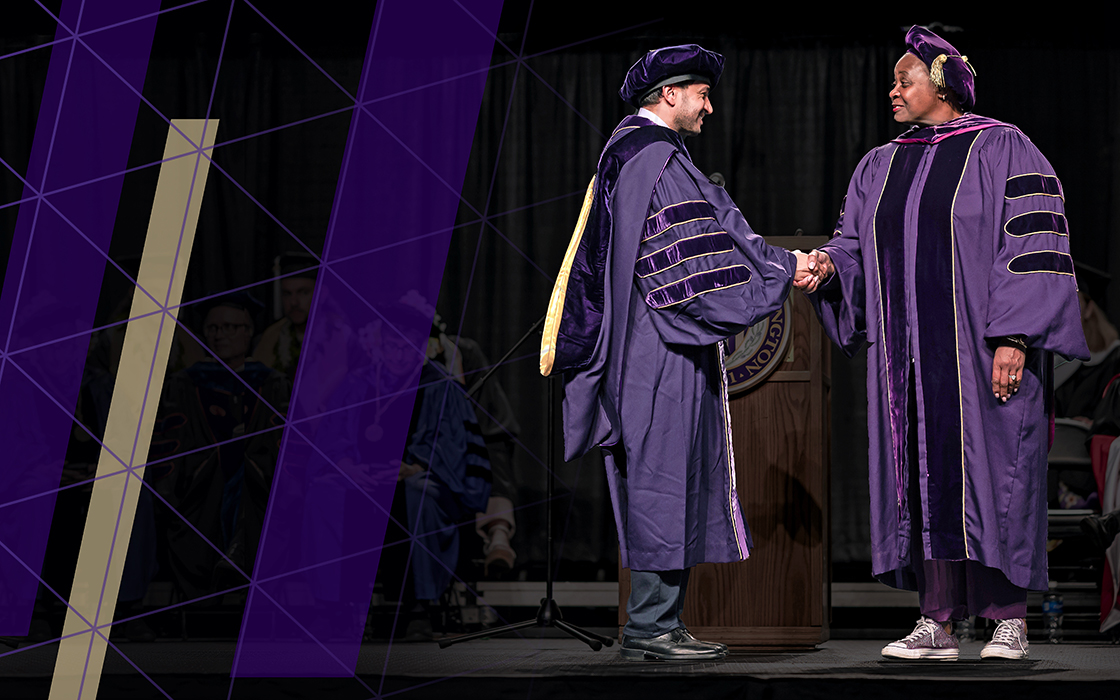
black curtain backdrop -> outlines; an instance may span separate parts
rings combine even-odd
[[[527,16],[506,8],[504,48],[496,49],[494,63],[501,64],[520,51],[531,58],[491,72],[464,192],[466,202],[449,256],[439,307],[445,318],[466,336],[480,338],[492,358],[514,342],[542,314],[604,138],[628,111],[616,93],[627,68],[648,48],[695,41],[724,54],[726,63],[703,134],[688,143],[694,161],[702,171],[724,173],[727,187],[755,231],[763,235],[830,234],[851,172],[863,154],[903,131],[892,119],[887,98],[894,64],[903,52],[904,28],[920,18],[883,18],[866,23],[788,22],[745,28],[741,37],[721,31],[718,8],[704,18],[690,18],[686,29],[666,20],[553,53],[548,50],[566,43],[562,37],[535,35],[532,18],[527,39],[515,22]],[[1046,26],[943,19],[962,31],[939,30],[965,52],[978,70],[978,113],[1017,124],[1050,159],[1064,183],[1075,258],[1120,274],[1120,246],[1111,243],[1118,213],[1116,140],[1120,126],[1109,107],[1120,97],[1120,55],[1115,40],[1066,17]],[[850,360],[836,351],[833,366],[832,552],[835,564],[869,562],[865,365],[863,353]],[[614,561],[616,540],[597,453],[560,469],[559,477],[575,491],[573,501],[557,505],[568,512],[563,558],[582,563]],[[520,360],[497,373],[522,417],[522,442],[543,461],[545,386],[536,369],[535,347],[525,347]],[[543,496],[540,461],[521,452],[517,465],[524,504]],[[594,22],[581,36],[632,25],[658,15],[655,10],[645,15],[632,14]],[[519,512],[522,524],[542,524],[539,510]],[[1120,309],[1120,285],[1111,286],[1110,309]],[[532,555],[540,561],[544,540],[533,540]],[[538,22],[548,9],[535,4]]]
[[[887,96],[893,65],[902,52],[904,29],[914,22],[944,22],[936,29],[966,53],[979,72],[977,112],[1017,124],[1052,162],[1064,184],[1074,257],[1120,276],[1120,245],[1113,243],[1120,208],[1116,109],[1120,100],[1120,47],[1101,25],[1072,17],[1008,24],[957,13],[879,16],[871,21],[806,19],[793,9],[766,23],[741,19],[740,5],[705,4],[683,20],[680,5],[642,4],[639,8],[607,9],[587,2],[506,3],[437,308],[451,331],[475,339],[494,362],[543,314],[586,187],[606,137],[628,110],[616,95],[626,69],[648,48],[695,41],[726,55],[726,72],[713,93],[714,114],[688,146],[700,170],[725,174],[728,189],[757,233],[765,235],[829,234],[850,174],[863,154],[902,131],[890,117]],[[330,75],[325,77],[258,15],[236,2],[211,111],[222,122],[185,292],[185,302],[243,286],[270,302],[273,259],[283,251],[321,252],[351,116],[343,88],[355,91],[374,8],[327,2],[319,14],[308,14],[305,4],[261,3],[269,17]],[[230,3],[223,0],[183,8],[161,18],[144,92],[153,107],[142,106],[122,199],[111,257],[131,272],[139,259],[158,168],[138,166],[159,161],[167,127],[152,107],[169,116],[198,118],[206,115]],[[838,563],[868,561],[864,360],[835,355],[833,394],[833,558]],[[532,562],[528,577],[543,575],[546,384],[537,371],[538,337],[532,337],[497,374],[521,423],[514,471],[518,487],[518,564]],[[19,173],[26,167],[48,60],[54,24],[30,1],[2,9],[0,55],[27,52],[0,61],[0,156]],[[614,578],[618,543],[598,454],[559,467],[558,535],[562,540],[560,579]],[[101,323],[128,290],[122,275],[110,266],[100,301]],[[0,264],[6,264],[17,206],[0,208]],[[0,206],[22,197],[20,181],[4,168],[0,175]],[[1120,308],[1120,283],[1108,292],[1113,317]],[[392,97],[407,111],[408,96]]]

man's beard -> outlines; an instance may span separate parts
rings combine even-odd
[[[700,127],[698,123],[700,115],[700,110],[687,114],[682,114],[677,116],[674,120],[674,124],[677,132],[684,136],[696,136],[700,134]]]

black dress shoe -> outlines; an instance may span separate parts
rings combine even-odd
[[[1098,549],[1104,550],[1109,547],[1120,531],[1120,510],[1098,516],[1094,515],[1084,518],[1080,523],[1080,527]]]
[[[695,641],[686,641],[678,628],[664,634],[651,638],[638,638],[623,636],[620,652],[622,658],[632,661],[668,661],[683,662],[717,660],[723,657],[723,654],[711,645]]]
[[[687,628],[682,626],[670,632],[676,635],[678,641],[689,642],[706,646],[713,648],[719,652],[722,656],[726,656],[730,650],[727,645],[717,642],[702,641],[695,638]]]

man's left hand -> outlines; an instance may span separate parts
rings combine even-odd
[[[1020,385],[1025,364],[1025,353],[1019,348],[1007,346],[996,347],[993,363],[992,376],[992,389],[995,397],[1005,403],[1011,395],[1017,392]]]

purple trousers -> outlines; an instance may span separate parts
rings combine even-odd
[[[920,494],[918,490],[917,416],[915,412],[916,398],[912,373],[909,379],[910,417],[908,435],[909,475],[908,494],[912,526],[910,555],[917,578],[920,609],[923,615],[936,621],[961,620],[973,615],[995,620],[1026,617],[1027,590],[1013,585],[999,569],[984,566],[973,560],[924,560],[921,527],[922,519]]]
[[[914,567],[919,571],[918,578],[920,610],[923,615],[939,622],[962,619],[975,615],[994,620],[1026,618],[1027,591],[1010,583],[1000,570],[984,566],[974,561],[924,560],[922,567]]]

